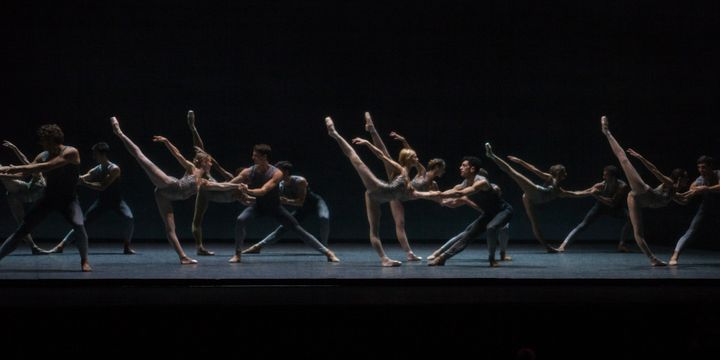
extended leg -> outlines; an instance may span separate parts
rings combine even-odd
[[[596,221],[600,214],[600,204],[596,203],[588,212],[584,218],[567,236],[563,242],[558,249],[558,251],[563,252],[566,248],[581,232],[585,230],[588,226]]]
[[[139,147],[130,140],[121,130],[118,121],[113,117],[111,120],[114,132],[123,143],[128,152],[133,156],[141,167],[146,173],[151,181],[156,187],[161,188],[167,187],[174,182],[174,179],[170,177],[166,174],[143,154]]]

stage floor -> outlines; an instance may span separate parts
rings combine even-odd
[[[157,243],[134,245],[137,255],[123,255],[119,244],[91,244],[90,259],[94,272],[81,274],[76,248],[68,248],[65,253],[34,257],[24,246],[0,262],[0,280],[169,280],[238,280],[242,282],[256,280],[361,280],[384,279],[409,280],[434,279],[525,279],[570,280],[591,279],[600,280],[659,279],[720,279],[720,252],[688,249],[681,258],[681,265],[677,267],[651,267],[645,256],[639,252],[621,253],[614,251],[614,244],[578,244],[563,254],[547,254],[536,244],[511,245],[508,252],[513,261],[503,262],[496,268],[488,267],[486,248],[477,244],[449,261],[444,267],[429,267],[424,259],[419,262],[404,262],[401,267],[387,268],[381,267],[377,256],[369,244],[331,244],[330,248],[340,257],[342,263],[327,263],[324,256],[301,244],[279,244],[268,247],[259,254],[244,255],[241,265],[226,263],[233,253],[231,244],[209,243],[208,248],[216,252],[216,256],[193,256],[194,248],[190,243],[185,246],[189,254],[200,262],[196,265],[180,265],[177,257],[169,245]],[[415,253],[425,258],[438,244],[418,244],[413,246]],[[404,254],[396,244],[388,244],[384,247],[390,256],[404,261]],[[660,258],[667,260],[672,252],[671,248],[652,248]]]

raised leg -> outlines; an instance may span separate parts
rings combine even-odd
[[[629,184],[632,190],[639,194],[645,192],[648,187],[648,185],[644,182],[639,174],[631,163],[622,147],[621,146],[614,137],[609,130],[607,118],[604,115],[601,119],[601,126],[603,134],[605,135],[613,152],[617,158],[625,174]]]
[[[111,125],[113,126],[113,130],[117,136],[123,143],[128,152],[135,158],[137,162],[146,173],[153,184],[159,188],[164,188],[175,182],[175,179],[166,174],[143,154],[139,147],[121,131],[120,126],[116,118],[114,116],[111,120]]]
[[[537,185],[530,180],[522,174],[514,169],[509,164],[499,157],[495,155],[490,144],[486,143],[485,145],[486,149],[486,156],[496,163],[497,166],[510,177],[521,189],[525,194],[529,194],[533,198],[537,197],[534,195],[538,192]]]
[[[363,162],[349,143],[336,131],[331,118],[327,117],[325,120],[329,135],[336,140],[344,154],[350,159],[351,163],[360,177],[364,185],[367,190],[374,190],[380,185],[380,181]]]

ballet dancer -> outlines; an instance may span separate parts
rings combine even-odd
[[[20,174],[8,174],[2,173],[0,176],[0,181],[6,189],[7,201],[12,215],[19,227],[25,215],[25,207],[29,207],[42,197],[46,186],[45,180],[41,173],[33,173],[27,181],[27,177]],[[13,151],[23,165],[30,164],[29,160],[19,148],[9,141],[5,140],[2,145],[7,148]],[[34,243],[32,236],[29,234],[22,240],[31,247],[31,253],[34,255],[43,255],[50,253],[42,249]]]
[[[410,181],[410,185],[417,191],[429,191],[438,189],[435,179],[441,177],[445,171],[445,162],[441,159],[432,159],[428,164],[427,170],[419,161],[414,162],[413,165],[417,172],[415,177]],[[405,211],[402,202],[398,200],[391,200],[389,204],[395,225],[396,236],[402,248],[406,253],[406,259],[409,261],[420,261],[422,258],[414,254],[410,246],[405,229]],[[388,158],[392,158],[387,149],[375,126],[371,116],[369,112],[365,112],[365,130],[371,135],[372,143],[376,147]],[[394,139],[402,143],[404,149],[415,152],[404,137],[395,132],[391,132],[390,136]],[[388,181],[392,181],[398,175],[396,170],[386,162],[382,162],[386,171]]]
[[[32,174],[43,173],[46,179],[46,188],[44,193],[31,210],[27,213],[22,222],[15,232],[6,239],[0,248],[0,260],[15,250],[19,242],[28,235],[52,212],[56,211],[62,214],[66,221],[72,225],[77,239],[76,243],[80,254],[82,271],[87,272],[92,270],[88,260],[87,249],[88,245],[87,236],[83,222],[83,218],[76,192],[79,175],[80,155],[75,147],[64,145],[64,135],[60,127],[55,124],[48,124],[40,127],[38,131],[39,142],[44,151],[37,156],[32,163],[24,165],[0,167],[0,173],[15,174]]]
[[[441,192],[437,191],[425,192],[414,192],[414,196],[421,198],[459,198],[466,197],[481,210],[480,215],[461,233],[449,241],[442,247],[434,252],[428,263],[429,266],[444,266],[446,261],[464,250],[468,244],[483,233],[487,232],[488,260],[491,267],[500,266],[495,257],[496,252],[499,241],[499,231],[509,223],[513,213],[512,207],[500,197],[499,189],[494,188],[486,177],[479,175],[482,163],[479,158],[471,156],[465,156],[462,161],[459,170],[463,181],[451,189]]]
[[[532,165],[514,156],[508,156],[509,160],[518,164],[530,171],[542,179],[544,183],[543,185],[537,185],[512,167],[506,162],[494,154],[490,143],[486,143],[486,156],[495,162],[500,169],[511,177],[516,182],[523,192],[522,200],[536,238],[545,248],[548,253],[555,253],[559,251],[547,243],[544,238],[540,229],[535,211],[535,206],[546,203],[558,198],[577,198],[591,196],[593,191],[589,190],[579,191],[569,191],[560,187],[560,183],[565,179],[567,175],[565,167],[560,164],[552,165],[548,172],[544,172]]]
[[[80,177],[80,184],[91,189],[99,192],[96,200],[86,211],[84,215],[84,221],[86,225],[95,221],[103,212],[112,211],[122,218],[123,230],[122,234],[123,244],[123,254],[131,255],[136,253],[130,246],[134,228],[134,219],[132,211],[123,198],[121,186],[121,168],[109,160],[108,156],[110,151],[109,145],[103,141],[92,146],[93,157],[99,164]],[[65,246],[74,239],[73,234],[75,230],[70,230],[60,243],[50,250],[51,253],[62,253]]]
[[[300,226],[297,220],[281,205],[280,194],[278,186],[283,177],[283,173],[269,163],[271,152],[271,146],[264,144],[258,144],[253,147],[252,158],[254,165],[241,171],[239,175],[227,183],[213,185],[214,187],[235,186],[239,183],[239,189],[255,199],[255,202],[243,210],[236,220],[235,235],[235,254],[228,262],[237,263],[241,262],[242,247],[246,234],[246,228],[249,221],[258,216],[271,216],[282,225],[299,235],[304,242],[324,254],[329,262],[339,262],[338,257],[313,236]]]
[[[282,205],[295,207],[296,209],[292,214],[297,221],[301,222],[310,215],[316,215],[320,223],[320,242],[327,247],[330,228],[330,214],[329,209],[324,199],[314,192],[310,190],[307,179],[298,175],[292,175],[293,171],[293,164],[287,161],[280,161],[274,165],[282,172],[283,176],[279,184],[280,200]],[[283,225],[281,225],[259,242],[251,246],[242,252],[244,254],[255,254],[259,253],[263,247],[276,243],[288,229]]]
[[[720,174],[720,170],[715,170],[713,158],[703,155],[697,161],[697,167],[699,174],[698,178],[691,184],[689,191],[682,194],[683,198],[687,200],[697,196],[702,196],[702,201],[688,229],[678,241],[670,259],[668,265],[674,266],[678,265],[678,259],[686,243],[694,239],[698,234],[700,229],[706,224],[709,219],[716,218],[720,207],[720,187],[719,182]]]
[[[630,249],[625,245],[625,241],[631,230],[628,212],[625,206],[627,195],[629,188],[627,184],[618,178],[620,171],[615,165],[608,165],[603,170],[603,181],[594,185],[589,190],[596,190],[593,195],[597,201],[584,218],[567,236],[563,242],[558,248],[558,251],[563,252],[577,236],[601,216],[610,216],[625,221],[621,231],[620,240],[617,249],[620,252],[630,252]]]
[[[644,230],[644,225],[641,212],[642,208],[658,208],[666,206],[673,200],[684,205],[687,201],[678,195],[679,191],[687,185],[687,173],[681,169],[675,169],[670,177],[666,176],[659,171],[656,166],[632,149],[628,149],[626,153],[610,132],[607,117],[601,116],[601,130],[606,137],[613,152],[618,159],[627,179],[631,190],[627,198],[627,202],[631,223],[633,227],[635,240],[641,250],[649,259],[652,266],[665,266],[666,264],[654,255],[645,241]],[[652,188],[647,184],[643,180],[628,158],[627,154],[637,158],[661,183],[658,187]]]

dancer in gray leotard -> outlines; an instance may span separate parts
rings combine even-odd
[[[265,144],[254,145],[252,156],[254,165],[241,171],[239,175],[227,183],[215,184],[210,186],[220,188],[227,186],[234,187],[239,183],[240,190],[255,198],[255,202],[243,210],[236,220],[235,235],[235,254],[228,262],[237,263],[241,261],[242,247],[246,234],[247,223],[253,218],[259,216],[272,216],[281,224],[298,234],[303,241],[325,255],[329,262],[340,262],[336,255],[299,225],[298,221],[281,205],[280,196],[278,185],[283,177],[282,172],[268,163],[271,152],[270,146]]]
[[[293,169],[293,165],[287,161],[280,161],[275,165],[283,174],[282,180],[279,184],[279,194],[282,205],[296,207],[292,214],[299,223],[311,215],[316,215],[320,223],[320,242],[327,247],[330,228],[329,219],[330,213],[327,205],[324,199],[310,189],[307,181],[304,177],[296,175],[292,175]],[[289,229],[283,225],[281,225],[259,242],[251,246],[242,252],[244,254],[253,254],[260,253],[261,249],[269,245],[276,243]]]
[[[582,222],[575,227],[567,236],[561,245],[558,249],[560,252],[565,251],[567,246],[583,231],[591,224],[597,220],[601,215],[611,216],[625,221],[621,231],[620,241],[617,249],[621,252],[628,252],[631,250],[625,246],[625,241],[631,229],[629,216],[625,205],[629,188],[626,183],[618,178],[620,171],[615,165],[608,165],[603,170],[603,181],[594,185],[589,190],[596,190],[594,197],[598,200],[595,204],[588,212]]]
[[[523,192],[522,200],[536,238],[545,248],[547,252],[554,253],[559,250],[549,245],[545,240],[540,229],[535,211],[536,205],[546,203],[558,198],[575,198],[591,196],[593,192],[588,190],[582,191],[571,191],[565,190],[560,187],[560,183],[566,178],[566,171],[563,165],[557,164],[550,167],[549,172],[544,172],[532,165],[514,156],[508,156],[509,160],[519,164],[539,177],[545,182],[542,186],[534,183],[492,152],[492,148],[489,143],[486,143],[486,156],[495,162],[499,168],[507,174],[516,182]]]
[[[222,203],[233,203],[239,201],[248,204],[252,201],[240,191],[236,189],[227,191],[214,191],[206,189],[201,189],[196,196],[192,225],[192,232],[196,245],[196,251],[198,255],[205,256],[213,256],[214,252],[207,250],[204,245],[202,224],[209,202]],[[196,127],[196,119],[194,111],[189,110],[187,114],[187,122],[191,132],[194,146],[208,153],[205,145]],[[226,170],[218,163],[214,157],[211,157],[213,162],[213,169],[219,174],[222,181],[229,181],[234,178],[234,175]],[[215,181],[211,174],[208,173],[206,177],[211,181]]]
[[[42,197],[46,186],[45,180],[41,173],[36,173],[31,175],[29,180],[25,180],[29,177],[18,174],[0,174],[0,180],[6,189],[7,200],[12,216],[20,226],[25,215],[25,207],[29,207]],[[22,240],[31,247],[31,251],[33,255],[43,255],[49,253],[35,244],[30,233]],[[4,141],[3,146],[12,150],[23,164],[28,164],[30,163],[26,156],[12,143],[8,141]]]
[[[194,264],[198,262],[187,256],[182,247],[177,237],[172,202],[189,198],[197,193],[199,186],[199,182],[210,170],[212,166],[211,157],[201,150],[197,148],[194,159],[190,161],[183,157],[179,150],[167,139],[161,136],[154,136],[152,141],[163,143],[185,170],[184,176],[179,179],[168,175],[147,158],[142,152],[122,131],[116,118],[112,116],[111,121],[114,132],[123,143],[129,153],[133,156],[155,186],[155,198],[159,211],[164,223],[168,241],[174,248],[180,259],[181,264]]]
[[[95,221],[102,212],[113,211],[122,218],[123,226],[123,253],[127,255],[136,254],[130,245],[134,229],[134,218],[131,209],[123,199],[121,186],[121,171],[120,167],[110,161],[108,157],[110,150],[109,144],[102,142],[95,144],[92,148],[93,156],[98,163],[98,165],[80,177],[80,184],[94,190],[98,191],[99,195],[97,199],[87,210],[84,215],[84,220],[86,225]],[[55,253],[62,253],[65,246],[73,241],[74,230],[70,230],[60,243],[53,248],[50,252]]]
[[[326,117],[325,121],[328,133],[338,144],[357,172],[366,189],[365,196],[366,207],[369,224],[369,235],[372,246],[380,257],[382,266],[399,266],[402,262],[389,258],[385,253],[379,235],[380,204],[394,200],[408,200],[412,198],[412,190],[408,173],[418,162],[416,153],[410,149],[401,150],[398,163],[394,161],[381,150],[365,139],[357,138],[353,139],[354,144],[367,146],[378,158],[391,167],[395,175],[392,181],[388,183],[377,178],[363,162],[352,147],[336,130],[331,117]]]
[[[406,257],[408,261],[418,261],[422,259],[413,253],[408,240],[405,228],[405,211],[402,202],[408,200],[407,196],[402,195],[396,199],[392,198],[378,199],[384,202],[389,202],[389,204],[395,225],[396,236],[402,248],[406,253]],[[434,159],[429,162],[427,171],[418,160],[413,166],[417,172],[416,176],[410,181],[410,186],[418,191],[424,191],[437,190],[437,184],[434,180],[442,176],[445,171],[445,162],[441,159]],[[370,115],[367,111],[365,114],[365,129],[369,132],[374,146],[378,148],[387,158],[392,158],[376,128]],[[394,186],[399,186],[402,179],[398,179],[396,171],[388,163],[383,163],[386,171],[388,181],[392,181]],[[402,143],[403,148],[414,152],[413,148],[409,144],[404,137],[392,131],[389,135],[394,139]]]
[[[67,222],[71,223],[77,238],[76,244],[80,253],[82,271],[92,271],[91,267],[88,261],[87,250],[87,235],[84,227],[82,214],[77,197],[76,188],[78,181],[78,170],[80,163],[80,154],[74,147],[63,145],[64,135],[60,127],[54,124],[41,126],[38,132],[41,146],[46,150],[39,154],[31,164],[11,167],[0,167],[0,173],[18,174],[19,173],[27,175],[42,172],[46,179],[47,185],[44,195],[39,199],[34,207],[27,213],[18,229],[0,246],[0,260],[14,251],[20,241],[29,234],[52,212],[56,211],[61,213]]]
[[[674,266],[678,265],[678,259],[686,243],[694,239],[698,234],[703,226],[707,224],[708,219],[717,218],[720,208],[720,170],[714,170],[714,160],[708,156],[701,156],[697,161],[698,177],[692,184],[689,191],[683,194],[682,197],[687,200],[697,196],[702,196],[702,201],[688,229],[678,241],[668,264]]]
[[[662,266],[667,265],[652,253],[645,240],[641,208],[655,208],[664,207],[674,200],[682,204],[686,200],[677,196],[678,191],[687,185],[687,173],[682,170],[673,171],[673,178],[663,175],[653,164],[638,153],[631,149],[626,150],[628,154],[640,160],[661,183],[658,187],[653,189],[643,181],[639,174],[630,162],[624,150],[609,131],[607,119],[604,115],[601,119],[601,128],[603,133],[607,138],[613,152],[618,159],[630,186],[631,190],[627,197],[627,201],[631,223],[632,223],[636,242],[645,255],[649,258],[652,266]]]

